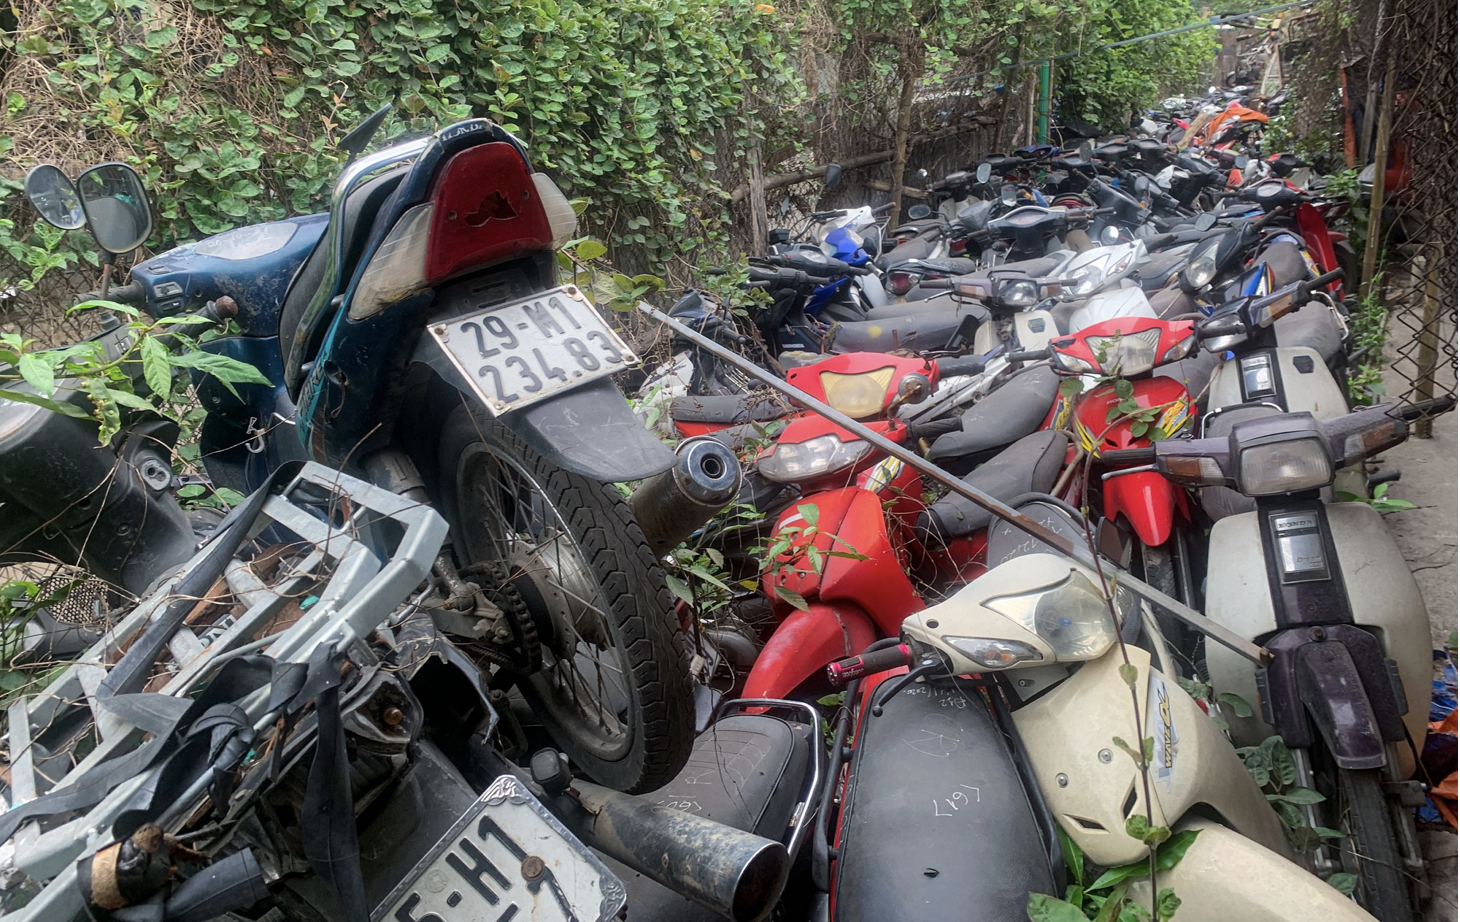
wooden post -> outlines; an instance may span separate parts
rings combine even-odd
[[[751,253],[756,254],[763,253],[768,245],[768,215],[761,155],[761,143],[758,137],[752,145],[749,154],[749,190],[748,194],[750,214]]]
[[[922,49],[911,44],[904,44],[901,55],[902,88],[899,100],[891,172],[891,219],[895,224],[901,216],[903,179],[906,168],[908,142],[916,87],[922,71]]]
[[[1388,16],[1388,0],[1380,0],[1376,21],[1373,52],[1368,69],[1365,108],[1363,115],[1362,133],[1359,138],[1359,168],[1368,162],[1370,153],[1373,149],[1376,106],[1381,105],[1376,78],[1379,66],[1384,66],[1386,74],[1393,71],[1392,56],[1386,52],[1392,43],[1386,40],[1386,20]],[[1388,79],[1383,93],[1389,97]],[[1379,131],[1382,136],[1384,130],[1382,124]]]
[[[1438,247],[1428,246],[1424,248],[1425,256],[1421,326],[1419,333],[1419,348],[1416,360],[1417,371],[1412,394],[1415,402],[1433,398],[1435,390],[1435,377],[1438,361],[1438,335],[1435,327],[1438,321],[1438,309],[1439,301],[1436,277],[1439,261]],[[1432,419],[1427,416],[1414,423],[1413,434],[1418,438],[1427,439],[1432,437]]]
[[[1380,249],[1384,238],[1383,227],[1383,207],[1385,192],[1385,182],[1392,124],[1393,95],[1396,78],[1397,62],[1392,50],[1386,68],[1383,90],[1379,94],[1378,130],[1374,161],[1375,172],[1369,211],[1369,218],[1360,283],[1361,296],[1367,300],[1373,297],[1372,285]]]

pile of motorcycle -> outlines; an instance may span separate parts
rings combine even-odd
[[[1407,437],[1409,420],[1450,410],[1452,401],[1353,409],[1346,380],[1354,363],[1345,299],[1357,282],[1351,247],[1332,221],[1341,212],[1291,153],[1251,162],[1223,140],[1182,149],[1136,133],[1071,150],[1032,148],[987,158],[932,183],[905,223],[888,227],[874,207],[817,211],[799,229],[773,230],[745,285],[766,294],[749,330],[695,291],[657,317],[674,329],[676,355],[648,375],[637,396],[663,434],[690,444],[712,439],[737,449],[749,468],[735,513],[699,531],[694,543],[726,561],[729,585],[754,586],[703,617],[736,673],[729,690],[755,699],[839,700],[823,833],[813,836],[813,865],[832,917],[918,918],[933,907],[999,903],[1012,919],[1030,889],[1062,894],[1071,883],[1061,840],[1104,869],[1142,860],[1144,846],[1125,832],[1134,819],[1200,833],[1185,860],[1161,875],[1182,896],[1181,918],[1297,918],[1308,912],[1412,920],[1425,879],[1412,816],[1427,786],[1416,774],[1430,670],[1429,619],[1404,559],[1368,498],[1398,472],[1375,470],[1374,458]],[[1281,780],[1262,760],[1281,744]]]
[[[1250,161],[1208,132],[1182,151],[1148,135],[989,157],[934,182],[901,224],[883,207],[826,210],[772,236],[748,273],[761,305],[748,324],[698,291],[652,317],[674,331],[675,356],[650,371],[583,293],[558,281],[554,250],[574,234],[574,210],[515,137],[482,119],[368,153],[385,109],[341,141],[349,156],[327,213],[241,228],[140,261],[113,287],[110,267],[152,231],[147,189],[125,165],[31,171],[26,196],[52,225],[93,235],[106,267],[96,297],[220,334],[180,364],[207,415],[197,439],[205,477],[247,497],[224,516],[183,510],[171,459],[179,428],[143,407],[124,407],[117,435],[100,446],[87,388],[63,379],[46,399],[0,402],[0,563],[47,558],[80,565],[138,600],[102,634],[85,635],[44,689],[8,708],[6,812],[0,815],[0,909],[18,920],[398,922],[480,919],[922,919],[950,913],[1021,919],[1038,898],[1185,919],[1409,919],[1423,869],[1410,819],[1428,673],[1428,622],[1410,573],[1367,497],[1371,459],[1407,436],[1407,420],[1449,405],[1349,410],[1345,242],[1295,157]],[[686,544],[723,564],[714,608],[674,601],[665,573]],[[159,386],[156,337],[144,362],[130,326],[114,320],[94,339],[141,395]],[[259,382],[234,384],[209,371],[251,364]],[[633,374],[643,381],[632,407],[619,387]]]

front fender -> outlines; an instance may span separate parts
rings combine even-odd
[[[1174,890],[1182,902],[1177,917],[1182,922],[1291,922],[1300,918],[1332,922],[1375,922],[1357,904],[1320,878],[1296,864],[1233,831],[1208,820],[1187,819],[1178,826],[1178,831],[1193,830],[1199,833],[1179,862],[1172,869],[1158,872],[1158,888]],[[1142,905],[1151,906],[1150,881],[1141,880],[1132,884],[1131,895]]]
[[[746,681],[742,698],[784,698],[799,685],[834,660],[860,653],[878,637],[870,617],[859,608],[846,604],[834,606],[812,600],[807,611],[796,610],[778,626],[759,655]]]
[[[1113,520],[1123,514],[1140,540],[1147,546],[1158,547],[1166,543],[1170,536],[1178,507],[1185,512],[1184,497],[1161,475],[1154,472],[1141,472],[1113,477],[1104,484],[1106,518]]]
[[[627,482],[641,480],[668,469],[674,462],[674,452],[644,427],[612,380],[602,378],[541,402],[503,415],[500,420],[522,438],[536,452],[566,471],[600,482]],[[429,337],[422,336],[411,362],[426,365],[472,401],[481,399]]]

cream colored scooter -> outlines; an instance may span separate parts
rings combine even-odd
[[[1091,862],[1109,868],[1145,859],[1147,848],[1125,831],[1127,818],[1149,816],[1152,825],[1200,832],[1176,868],[1160,873],[1157,885],[1176,889],[1182,922],[1373,921],[1359,907],[1299,864],[1275,813],[1224,735],[1176,681],[1178,673],[1151,614],[1121,590],[1118,633],[1095,574],[1005,526],[990,536],[990,570],[947,600],[903,621],[904,645],[858,657],[853,676],[888,668],[900,653],[914,670],[879,689],[873,714],[896,694],[929,694],[928,685],[981,683],[998,713],[1007,702],[1012,726],[1046,809]],[[1154,739],[1153,759],[1146,777],[1116,739],[1137,747],[1143,736]],[[1021,510],[1053,526],[1066,513],[1038,502]],[[834,681],[848,676],[845,660],[828,670]],[[1133,686],[1121,674],[1127,661],[1134,671]]]

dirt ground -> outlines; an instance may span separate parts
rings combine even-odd
[[[1457,628],[1457,549],[1457,511],[1460,507],[1460,492],[1457,488],[1457,417],[1453,412],[1434,422],[1432,439],[1412,439],[1385,454],[1383,468],[1398,468],[1403,478],[1391,487],[1388,496],[1414,503],[1416,508],[1386,515],[1386,521],[1409,562],[1424,599],[1430,617],[1433,646],[1437,649],[1450,648]],[[1453,830],[1433,829],[1421,831],[1421,844],[1429,864],[1431,895],[1425,910],[1424,922],[1457,922],[1457,838]],[[1409,385],[1404,376],[1391,370],[1385,381],[1388,395],[1401,396]],[[1455,387],[1453,371],[1445,367],[1438,383],[1440,393]]]

